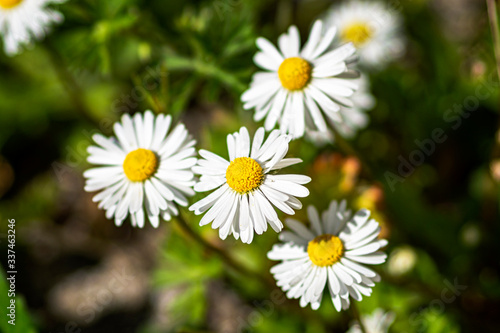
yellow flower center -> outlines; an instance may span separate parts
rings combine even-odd
[[[353,23],[344,28],[341,34],[343,40],[352,42],[355,46],[359,46],[363,44],[369,40],[373,35],[373,30],[368,24],[364,23]]]
[[[264,179],[264,175],[263,170],[259,163],[253,159],[248,157],[240,157],[233,160],[228,167],[226,171],[226,179],[227,183],[232,189],[241,194],[249,192],[259,187],[262,183]]]
[[[317,237],[308,243],[307,251],[310,259],[316,266],[324,267],[325,266],[330,266],[339,261],[342,256],[344,252],[344,247],[342,241],[336,236],[328,234],[324,234]]]
[[[23,0],[0,0],[0,7],[1,7],[5,9],[10,9],[15,7],[19,5]]]
[[[139,149],[132,151],[128,153],[123,163],[123,168],[124,172],[128,179],[134,182],[138,182],[143,181],[150,178],[157,170],[158,166],[158,159],[154,152],[150,150],[139,148]]]
[[[312,67],[309,62],[301,58],[297,57],[292,57],[284,60],[281,64],[278,70],[278,75],[280,80],[283,87],[291,91],[303,89],[309,82],[311,78]]]

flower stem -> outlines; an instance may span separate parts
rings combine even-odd
[[[498,12],[495,0],[486,0],[489,19],[493,41],[494,55],[495,54],[497,75],[500,80],[500,38],[498,22]],[[495,143],[492,150],[491,157],[490,168],[490,172],[494,180],[498,182],[500,181],[500,177],[498,175],[498,170],[500,151],[500,117],[498,120]]]
[[[500,79],[500,39],[498,21],[498,15],[497,8],[495,0],[486,0],[489,19],[493,40],[494,50],[496,61],[497,74]]]
[[[156,114],[165,113],[166,113],[165,107],[157,98],[141,85],[139,77],[137,75],[133,75],[132,80],[136,88],[140,90],[142,94],[146,97],[146,99],[150,106]]]
[[[208,250],[214,253],[219,256],[223,260],[226,265],[231,267],[236,271],[245,276],[251,276],[259,280],[259,281],[267,286],[275,287],[273,282],[264,276],[254,271],[250,270],[246,267],[237,262],[235,259],[222,249],[214,245],[200,235],[192,229],[190,225],[186,221],[181,213],[175,218],[181,228],[188,236]]]
[[[357,321],[360,328],[361,332],[366,333],[367,333],[367,331],[361,319],[360,313],[356,302],[351,302],[351,311],[354,318]]]
[[[238,78],[231,74],[219,68],[215,64],[208,63],[195,59],[186,58],[181,56],[171,56],[166,58],[165,63],[166,67],[171,71],[184,71],[188,70],[193,71],[199,74],[199,75],[211,78],[214,78],[221,82],[227,86],[233,88],[239,93],[243,92],[247,88]]]
[[[46,39],[45,47],[52,65],[59,79],[62,86],[65,90],[73,104],[75,109],[83,119],[94,125],[98,125],[95,119],[90,114],[87,108],[84,100],[82,91],[73,76],[68,70],[64,62],[63,58],[59,53],[49,37]]]

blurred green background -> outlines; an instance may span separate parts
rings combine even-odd
[[[66,19],[47,38],[14,58],[0,53],[0,236],[2,267],[7,267],[7,219],[16,219],[17,325],[11,328],[3,314],[0,324],[1,332],[345,332],[352,318],[349,312],[337,313],[326,297],[320,310],[300,309],[298,301],[285,299],[271,278],[266,254],[278,238],[272,230],[256,238],[250,246],[230,238],[223,242],[210,227],[197,227],[200,218],[183,209],[183,217],[197,232],[258,276],[244,274],[228,265],[219,254],[197,243],[176,221],[162,222],[160,228],[133,229],[128,222],[118,229],[91,200],[92,194],[84,193],[82,171],[88,168],[86,149],[94,132],[112,136],[111,125],[123,114],[151,110],[168,113],[185,123],[201,147],[227,157],[225,136],[245,125],[253,132],[259,125],[252,121],[252,112],[242,110],[239,99],[257,68],[251,59],[256,51],[255,40],[260,35],[273,41],[292,24],[298,25],[304,41],[310,26],[333,2],[322,0],[271,1],[231,0],[199,1],[77,0],[57,6]],[[389,332],[500,332],[500,230],[499,225],[500,181],[499,86],[485,1],[465,0],[403,0],[389,3],[403,15],[407,43],[405,56],[383,70],[368,74],[377,105],[369,114],[371,123],[353,139],[318,148],[306,140],[292,141],[289,156],[301,157],[305,162],[289,169],[312,176],[311,195],[302,201],[325,210],[330,200],[347,198],[352,209],[363,207],[373,210],[389,242],[387,263],[377,268],[383,277],[371,296],[359,303],[361,313],[370,313],[378,307],[395,312],[396,320]],[[415,140],[431,139],[434,129],[442,129],[447,138],[407,176],[394,180],[401,162],[420,149]],[[1,309],[7,306],[5,277],[0,278]],[[461,285],[452,301],[449,284]],[[297,212],[298,219],[305,220],[305,209]]]

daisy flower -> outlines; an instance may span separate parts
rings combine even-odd
[[[370,92],[370,85],[367,76],[362,74],[356,81],[359,88],[352,96],[353,106],[352,108],[341,106],[339,114],[340,114],[342,121],[337,121],[331,122],[331,126],[335,128],[339,133],[339,134],[348,139],[354,137],[359,130],[364,128],[368,125],[369,119],[367,112],[371,110],[374,106],[376,101],[374,96]],[[317,144],[332,143],[334,140],[334,135],[329,129],[325,132],[313,131],[307,131],[307,137]]]
[[[360,318],[366,331],[365,333],[387,333],[390,326],[394,321],[395,317],[394,313],[390,312],[386,312],[378,307],[371,315],[364,315]],[[358,323],[354,323],[351,327],[346,333],[363,333]]]
[[[254,60],[257,65],[265,70],[254,74],[250,88],[241,97],[244,109],[255,109],[254,120],[259,121],[265,118],[264,128],[269,131],[274,128],[279,121],[282,133],[289,133],[295,138],[303,137],[306,129],[326,132],[327,126],[324,116],[333,121],[342,121],[339,111],[341,106],[353,107],[353,103],[349,98],[357,88],[357,84],[351,80],[359,75],[355,71],[349,70],[347,66],[353,58],[355,49],[352,43],[345,44],[333,50],[328,50],[336,35],[336,28],[332,27],[322,34],[323,26],[322,21],[316,21],[313,26],[308,40],[301,50],[298,29],[292,25],[286,33],[280,36],[278,40],[279,50],[265,38],[258,38],[256,43],[260,51],[255,55]]]
[[[303,204],[295,197],[305,197],[309,195],[309,191],[302,185],[310,182],[310,177],[291,174],[275,174],[276,171],[288,166],[302,162],[296,158],[284,158],[288,150],[288,144],[291,138],[277,130],[272,131],[264,141],[265,132],[263,128],[257,129],[251,145],[249,134],[245,127],[241,127],[240,131],[227,136],[229,161],[204,149],[198,152],[204,158],[198,160],[197,166],[193,167],[194,172],[201,175],[200,180],[194,187],[195,191],[202,192],[217,189],[203,199],[192,205],[189,209],[197,215],[207,212],[200,221],[200,226],[212,223],[213,230],[219,228],[219,235],[222,240],[232,233],[237,240],[240,236],[243,243],[251,243],[255,233],[260,234],[266,231],[268,222],[276,232],[280,232],[283,226],[273,206],[287,214],[294,215],[294,209],[300,209]]]
[[[93,197],[93,202],[99,202],[99,208],[106,210],[106,217],[110,219],[114,217],[115,225],[120,226],[129,214],[132,225],[142,228],[145,223],[145,215],[153,227],[158,227],[160,214],[164,220],[170,220],[172,215],[178,215],[178,210],[175,203],[186,207],[188,203],[186,196],[193,196],[194,175],[191,169],[196,163],[195,141],[191,137],[183,124],[179,124],[168,134],[172,120],[171,116],[159,115],[155,117],[152,112],[148,111],[143,114],[136,114],[132,119],[128,114],[123,115],[121,122],[114,123],[114,131],[116,138],[107,138],[99,134],[94,135],[93,139],[98,145],[88,147],[89,156],[88,162],[100,166],[85,171],[84,176],[86,180],[85,190],[89,192],[101,191]]]
[[[367,65],[372,67],[377,66],[380,68],[388,62],[402,55],[404,48],[404,42],[401,33],[401,19],[399,14],[388,8],[382,3],[378,2],[360,1],[355,0],[353,1],[347,1],[340,4],[333,5],[330,11],[324,16],[325,24],[332,27],[337,27],[339,31],[339,37],[342,42],[353,42],[358,51],[360,64]]]
[[[34,36],[40,40],[48,31],[49,25],[53,23],[61,23],[64,17],[58,12],[51,9],[47,8],[47,4],[64,2],[67,0],[0,0],[0,35],[3,35],[5,53],[12,56],[18,53],[22,44],[29,44]]]
[[[287,225],[294,231],[285,231],[280,234],[280,239],[286,243],[273,246],[267,257],[272,260],[281,260],[281,263],[271,268],[271,272],[277,281],[277,285],[287,292],[287,298],[300,298],[300,305],[304,307],[310,303],[313,310],[319,309],[325,287],[328,288],[332,301],[337,311],[348,308],[350,304],[349,296],[358,301],[362,299],[362,295],[368,296],[372,293],[372,288],[380,279],[379,275],[363,264],[380,264],[386,261],[386,254],[378,250],[386,245],[388,241],[376,239],[381,229],[377,221],[369,219],[370,213],[367,209],[360,210],[351,219],[351,212],[346,209],[346,201],[339,203],[332,201],[328,209],[320,217],[317,211],[313,206],[309,206],[307,213],[311,225],[308,229],[301,222],[291,219],[286,220]]]

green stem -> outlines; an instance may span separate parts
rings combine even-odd
[[[132,81],[137,88],[140,89],[141,93],[146,96],[146,100],[150,105],[153,110],[156,114],[165,113],[164,107],[162,105],[148,90],[144,88],[144,87],[141,83],[139,78],[136,74],[132,76]]]
[[[493,42],[494,53],[496,61],[496,65],[497,75],[500,80],[500,38],[498,22],[498,12],[495,0],[486,0],[488,13]],[[499,140],[495,140],[495,143],[491,153],[491,158],[490,167],[492,167],[495,160],[500,154],[500,144]],[[500,133],[500,119],[499,117],[497,127],[497,134]]]
[[[268,279],[264,276],[245,267],[239,263],[231,256],[222,249],[217,247],[205,239],[191,228],[190,226],[180,213],[176,218],[176,220],[183,231],[185,231],[188,236],[197,242],[209,251],[214,253],[220,257],[224,262],[224,263],[240,273],[245,276],[250,276],[256,278],[261,282],[267,286],[275,287],[273,282]]]
[[[497,74],[500,79],[500,39],[498,21],[498,14],[495,0],[486,0],[489,19],[493,40],[494,50],[496,61]]]
[[[367,333],[367,331],[362,321],[358,307],[356,302],[351,302],[351,306],[350,306],[352,314],[355,320],[358,322],[360,329],[363,333]]]
[[[223,250],[215,246],[193,230],[181,214],[176,217],[176,220],[183,231],[191,238],[197,242],[209,251],[221,257],[225,264],[246,277],[252,277],[258,279],[261,283],[264,286],[273,292],[280,289],[278,288],[273,280],[268,278],[264,275],[262,275],[243,266],[233,259],[233,257]],[[301,317],[305,320],[320,321],[321,319],[317,312],[305,312],[296,304],[295,300],[291,300],[284,296],[285,300],[283,304],[281,304],[281,308],[283,308],[285,313],[291,313],[295,316]]]
[[[78,112],[81,117],[87,121],[97,126],[98,125],[95,119],[91,115],[87,108],[83,97],[83,93],[73,76],[68,70],[64,62],[64,60],[57,50],[57,49],[49,38],[45,42],[45,47],[52,65],[63,87],[74,105],[74,109]]]
[[[165,113],[169,112],[170,100],[170,87],[169,82],[168,71],[166,67],[161,65],[160,70],[161,75],[160,76],[161,80],[160,85],[160,93],[163,104],[165,107]]]
[[[246,89],[246,85],[244,84],[232,74],[225,71],[213,64],[208,63],[195,59],[191,59],[178,56],[171,56],[166,58],[165,63],[166,67],[171,71],[196,71],[199,75],[211,78],[214,78],[231,88],[236,89],[238,93],[242,93]]]

